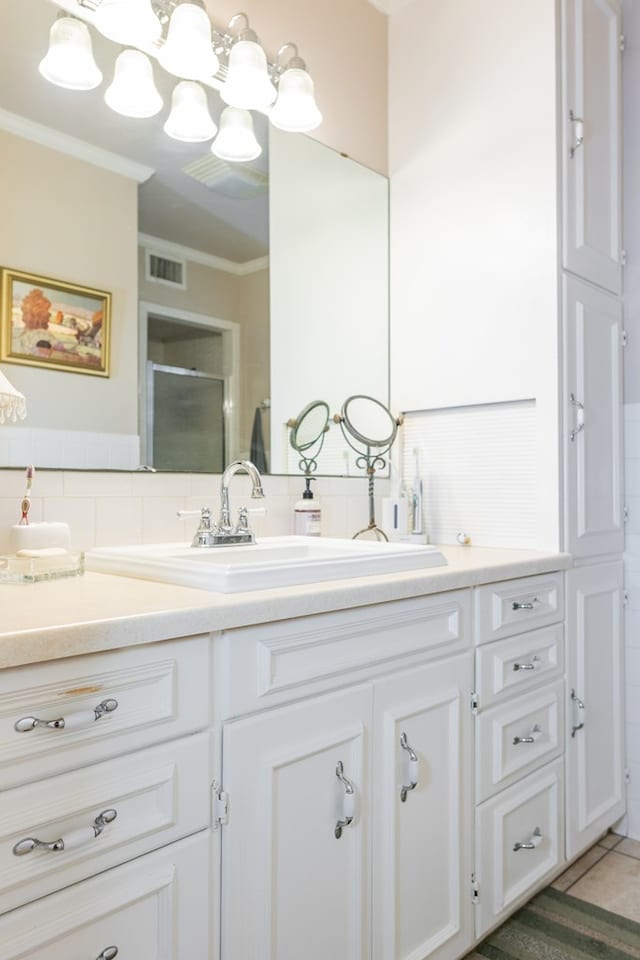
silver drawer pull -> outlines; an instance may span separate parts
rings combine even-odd
[[[522,671],[531,671],[536,669],[539,664],[539,659],[535,658],[532,658],[532,662],[521,663],[517,662],[513,664],[513,669],[515,672]]]
[[[536,827],[533,832],[530,839],[524,842],[516,842],[513,846],[513,851],[516,852],[520,850],[533,850],[539,846],[543,839],[540,828]]]
[[[409,792],[415,789],[418,784],[418,771],[419,761],[417,756],[409,744],[407,738],[406,733],[402,732],[400,739],[400,744],[403,750],[407,751],[409,758],[409,784],[402,785],[401,790],[401,802],[405,803]]]
[[[532,601],[528,602],[524,602],[512,601],[512,611],[530,610],[534,610],[536,605],[541,602],[535,597]]]
[[[118,946],[109,946],[104,949],[98,956],[95,960],[114,960],[118,955]]]
[[[584,713],[585,707],[584,702],[577,696],[575,690],[572,688],[570,692],[570,696],[574,710],[574,721],[571,732],[571,737],[575,738],[576,733],[580,730],[584,728],[584,720],[580,720],[577,711],[583,711]]]
[[[114,699],[105,699],[92,710],[80,711],[49,721],[42,720],[34,717],[25,717],[18,720],[14,725],[14,729],[18,732],[28,732],[36,728],[52,730],[60,730],[65,729],[69,731],[80,729],[89,726],[106,715],[114,712],[118,707],[118,701]]]
[[[536,743],[542,736],[542,731],[539,725],[535,723],[529,735],[522,737],[517,736],[513,738],[513,745]]]
[[[70,851],[80,847],[98,837],[103,831],[106,825],[112,823],[117,817],[117,811],[113,809],[108,809],[101,812],[96,818],[92,826],[73,831],[64,838],[60,838],[52,842],[41,841],[36,838],[24,838],[14,845],[13,854],[17,856],[23,856],[36,849],[40,849],[52,852]]]
[[[343,828],[349,826],[353,821],[355,810],[355,793],[353,785],[349,779],[344,774],[344,770],[342,761],[338,761],[336,768],[336,776],[344,787],[345,792],[343,802],[343,818],[338,820],[336,824],[334,834],[336,839],[341,839]]]

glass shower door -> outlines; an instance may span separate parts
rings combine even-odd
[[[220,473],[224,470],[224,448],[225,444],[224,411],[225,387],[224,380],[194,370],[150,363],[148,379],[148,455],[151,466],[159,470]]]

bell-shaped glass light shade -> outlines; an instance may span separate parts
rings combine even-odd
[[[0,424],[2,424],[7,420],[15,423],[18,418],[24,419],[26,415],[26,402],[23,394],[16,390],[4,374],[0,371]]]
[[[255,136],[251,114],[247,110],[243,110],[232,107],[226,107],[223,111],[220,118],[220,130],[211,147],[212,153],[220,159],[230,162],[247,162],[255,159],[261,154],[262,149]]]
[[[162,29],[160,21],[153,11],[151,0],[103,0],[95,11],[93,19],[94,26],[102,35],[115,42],[124,45],[144,45],[158,40],[161,34]]]
[[[257,42],[250,40],[238,40],[232,47],[230,52],[227,78],[220,91],[220,95],[224,102],[231,106],[243,109],[265,110],[274,102],[277,92],[269,77],[266,55],[263,49]]]
[[[192,142],[202,142],[212,139],[218,130],[209,112],[206,93],[201,85],[193,81],[182,81],[175,86],[172,97],[172,108],[169,116],[164,125],[164,131],[171,137],[179,141]]]
[[[154,116],[162,109],[163,101],[155,86],[151,62],[145,54],[137,50],[129,49],[122,52],[115,61],[114,79],[105,92],[105,100],[109,107],[119,114],[134,118],[146,118]]]
[[[275,104],[269,114],[270,121],[278,128],[287,132],[298,132],[305,133],[316,129],[322,121],[322,115],[315,102],[313,81],[307,71],[296,67],[287,69],[280,78],[278,96]]]
[[[92,90],[102,82],[102,74],[94,60],[90,33],[85,23],[73,17],[61,16],[56,19],[51,28],[49,50],[39,65],[39,71],[48,81],[63,88],[75,90]]]
[[[219,61],[212,46],[211,24],[205,9],[193,3],[184,2],[175,8],[171,16],[166,42],[159,48],[158,61],[166,71],[180,78],[191,80],[206,79],[215,75],[219,68]]]

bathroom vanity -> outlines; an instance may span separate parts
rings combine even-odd
[[[458,958],[617,820],[623,811],[620,668],[621,564],[572,569],[568,555],[443,547],[449,566],[229,595],[96,573],[68,582],[3,587],[0,641],[0,740],[2,744],[0,926],[1,960],[110,960],[129,957],[172,960],[325,958]]]

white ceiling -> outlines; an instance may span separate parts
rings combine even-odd
[[[210,156],[209,144],[187,144],[172,140],[161,130],[169,109],[172,89],[177,81],[155,64],[154,71],[157,86],[166,104],[157,117],[146,120],[134,120],[117,115],[104,104],[103,94],[113,75],[113,65],[120,48],[92,30],[94,54],[105,79],[99,88],[88,92],[68,91],[54,86],[41,77],[37,68],[48,47],[49,30],[58,11],[51,0],[0,0],[2,15],[0,34],[0,108],[60,131],[154,169],[156,173],[139,189],[139,226],[141,231],[236,262],[246,262],[268,253],[268,193],[266,189],[251,197],[235,198],[205,186],[183,172],[183,167],[201,157]],[[267,171],[268,125],[266,118],[256,115],[256,133],[263,147],[263,156],[251,166]],[[209,103],[213,117],[217,120],[223,105],[216,93],[209,91]]]

